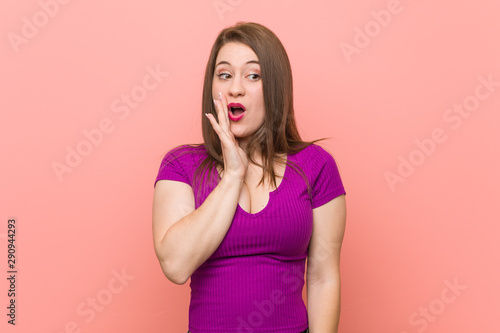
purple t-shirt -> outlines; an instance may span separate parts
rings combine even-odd
[[[297,164],[306,175],[312,190],[309,196],[305,180],[289,166],[286,167],[284,177],[276,190],[270,192],[267,207],[254,214],[250,214],[237,205],[232,223],[219,247],[190,277],[191,297],[189,312],[189,330],[193,333],[237,333],[262,332],[299,333],[308,327],[307,311],[302,298],[306,259],[313,226],[313,209],[320,206],[345,193],[338,169],[332,156],[323,148],[314,144],[293,155],[289,154],[287,158]],[[196,198],[198,186],[193,186],[194,171],[206,155],[204,147],[183,146],[167,153],[162,162],[155,182],[164,179],[184,182],[192,186]],[[196,202],[197,209],[216,185],[214,182]],[[180,156],[179,152],[187,150],[191,153]]]

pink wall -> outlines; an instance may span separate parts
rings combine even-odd
[[[498,267],[500,137],[500,83],[499,5],[495,2],[386,0],[382,1],[265,1],[261,0],[157,1],[92,1],[34,0],[3,3],[0,10],[1,42],[1,135],[0,250],[2,276],[7,275],[7,220],[17,219],[16,252],[16,327],[7,324],[8,280],[1,278],[1,332],[187,332],[189,285],[176,286],[163,276],[153,250],[151,224],[153,184],[163,154],[176,144],[200,141],[200,110],[202,78],[211,43],[222,28],[241,20],[259,22],[274,30],[288,50],[294,73],[296,106],[299,129],[305,140],[331,136],[324,144],[336,157],[347,192],[348,218],[342,257],[342,309],[340,333],[496,332],[500,273]],[[130,107],[123,100],[132,93]],[[69,157],[74,149],[81,155]]]

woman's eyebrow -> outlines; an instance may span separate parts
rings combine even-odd
[[[252,63],[260,65],[259,61],[255,60],[249,60],[251,61],[247,61],[246,64],[254,64]],[[224,61],[224,60],[216,64],[216,67],[222,64],[226,64],[231,66],[231,65],[228,61]]]

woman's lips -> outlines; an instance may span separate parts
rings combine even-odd
[[[228,106],[228,117],[233,121],[237,121],[243,118],[246,112],[246,109],[242,104],[238,103],[230,103]]]
[[[230,111],[228,111],[228,117],[233,121],[237,121],[243,118],[246,112],[245,111],[237,116],[233,115],[234,114]]]

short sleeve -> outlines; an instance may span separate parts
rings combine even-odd
[[[312,208],[316,208],[343,194],[346,194],[339,172],[338,168],[334,159],[325,149],[319,146],[315,146],[314,156],[310,159],[313,164],[314,178],[312,188]]]
[[[186,159],[186,154],[182,152],[178,149],[173,149],[167,153],[162,160],[154,185],[155,187],[158,180],[171,180],[183,182],[191,186],[190,180],[188,174],[185,169],[186,166],[183,167],[183,163]],[[185,155],[181,157],[182,153]],[[189,157],[188,153],[187,157]]]

